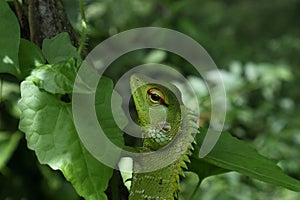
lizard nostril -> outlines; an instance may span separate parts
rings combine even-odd
[[[171,130],[171,126],[170,123],[163,121],[165,122],[160,122],[158,123],[160,130],[164,131],[165,132],[169,132]]]

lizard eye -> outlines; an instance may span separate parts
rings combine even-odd
[[[159,102],[160,100],[160,96],[156,94],[152,94],[151,93],[150,98],[152,101],[153,102]]]
[[[155,88],[152,88],[147,91],[148,99],[149,99],[151,103],[156,104],[163,104],[164,106],[165,102],[165,98],[164,95],[159,89]]]

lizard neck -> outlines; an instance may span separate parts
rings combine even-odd
[[[176,199],[178,191],[180,175],[183,175],[183,171],[182,167],[186,168],[185,162],[189,162],[189,157],[192,147],[192,142],[194,141],[194,137],[197,132],[197,123],[196,125],[197,118],[189,109],[183,108],[182,116],[182,120],[180,122],[180,129],[177,136],[174,140],[173,144],[166,147],[167,149],[161,159],[163,160],[165,156],[169,156],[175,153],[181,153],[182,155],[174,162],[169,165],[158,170],[144,173],[133,173],[132,184],[131,186],[129,200],[152,199]],[[158,165],[159,163],[153,162],[153,165]],[[180,152],[183,148],[184,152]]]

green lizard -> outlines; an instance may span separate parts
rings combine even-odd
[[[138,115],[139,122],[142,129],[143,139],[143,150],[146,152],[155,151],[162,148],[166,149],[165,153],[161,157],[161,161],[170,156],[178,156],[178,159],[172,163],[160,169],[154,171],[139,173],[135,173],[136,163],[134,165],[132,181],[130,191],[129,200],[154,199],[177,199],[178,195],[179,176],[183,174],[183,168],[187,168],[185,162],[189,162],[189,157],[192,147],[192,143],[198,127],[196,123],[197,119],[196,115],[183,105],[180,92],[175,86],[167,83],[159,84],[157,81],[142,75],[132,75],[130,81],[130,85],[134,102]],[[160,163],[151,163],[154,165]]]

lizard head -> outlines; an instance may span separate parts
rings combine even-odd
[[[181,108],[180,106],[182,103],[180,92],[175,86],[169,83],[161,82],[139,74],[135,74],[131,76],[130,85],[134,102],[137,112],[139,120],[140,125],[142,129],[144,139],[143,140],[143,146],[151,149],[156,150],[168,144],[176,135],[179,130],[180,126],[181,118]]]

